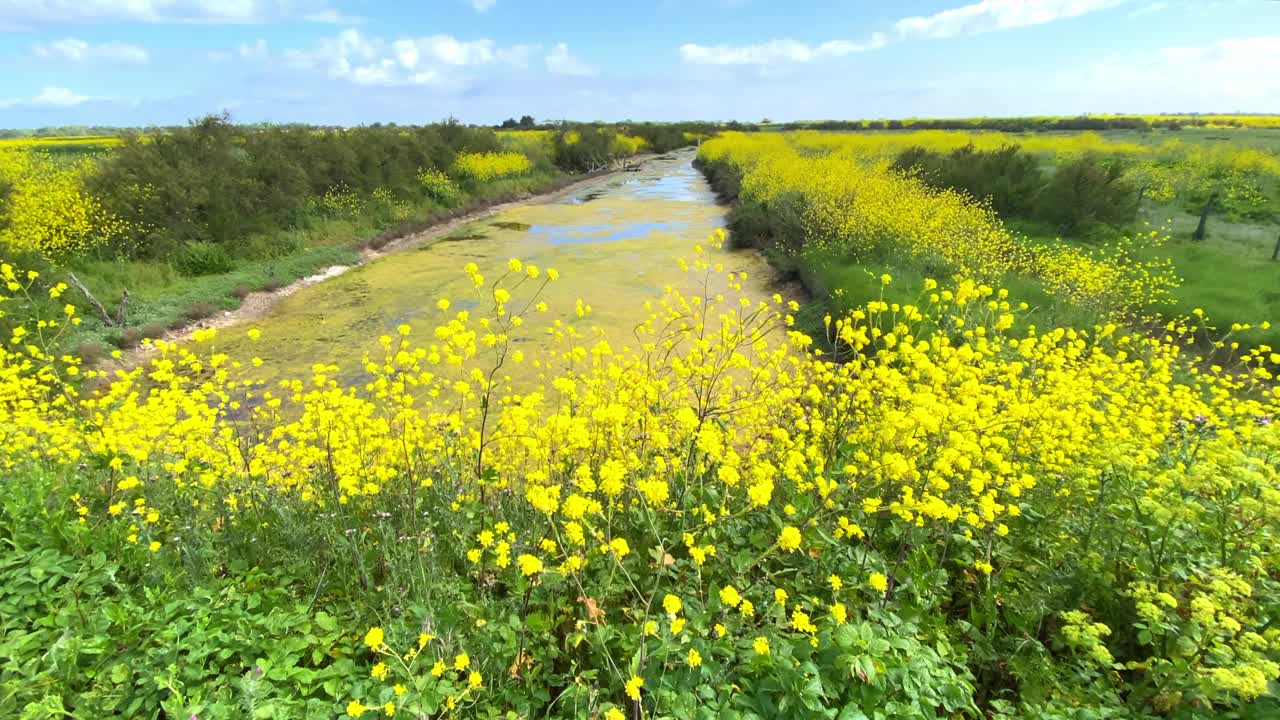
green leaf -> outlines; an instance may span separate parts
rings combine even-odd
[[[870,720],[860,708],[852,704],[848,704],[841,710],[837,720]]]
[[[337,629],[337,620],[327,613],[323,611],[316,612],[315,619],[317,625],[324,630],[332,632]]]

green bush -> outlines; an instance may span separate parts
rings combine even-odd
[[[1071,235],[1085,235],[1098,225],[1122,226],[1132,223],[1137,211],[1137,189],[1123,175],[1123,168],[1118,162],[1107,162],[1093,156],[1083,156],[1059,167],[1050,178],[1039,196],[1035,211],[1037,218],[1054,225],[1061,232]]]
[[[491,129],[466,127],[454,122],[418,127],[377,126],[335,130],[298,126],[251,128],[233,125],[226,115],[205,117],[187,127],[160,134],[131,137],[103,159],[90,182],[90,189],[109,211],[125,220],[131,230],[114,250],[132,257],[158,257],[178,246],[194,242],[226,244],[249,235],[268,233],[295,226],[336,191],[363,200],[378,191],[400,199],[426,199],[418,178],[421,169],[447,169],[458,153],[496,151],[503,147]]]
[[[174,265],[183,275],[190,276],[214,275],[231,271],[235,265],[235,259],[222,247],[208,242],[194,242],[186,245],[174,258]]]
[[[918,147],[909,148],[894,158],[893,167],[901,172],[915,173],[925,182],[938,189],[953,188],[981,200],[987,200],[1002,217],[1030,219],[1052,225],[1058,232],[1086,239],[1114,237],[1114,228],[1131,224],[1137,213],[1137,188],[1124,176],[1124,167],[1117,162],[1085,155],[1060,165],[1046,178],[1036,158],[1015,146],[982,152],[970,144],[945,154]]]
[[[946,154],[917,147],[906,149],[895,160],[892,166],[901,171],[916,171],[924,181],[937,188],[952,188],[963,191],[977,199],[989,199],[993,208],[1002,215],[1027,215],[1033,210],[1038,196],[1045,184],[1037,159],[1015,146],[1008,146],[998,150],[980,151],[971,144]]]

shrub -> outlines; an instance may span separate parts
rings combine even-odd
[[[799,134],[724,134],[701,145],[699,166],[713,183],[723,180],[731,186],[741,177],[732,228],[752,244],[764,237],[799,254],[894,265],[904,258],[919,266],[939,268],[954,276],[991,283],[1013,274],[1040,278],[1061,297],[1105,315],[1121,315],[1163,300],[1178,283],[1165,260],[1148,260],[1139,252],[1163,239],[1144,234],[1122,243],[1083,250],[1058,241],[1044,247],[1025,244],[1008,229],[990,207],[955,189],[932,187],[919,171],[905,174],[886,161],[861,156],[861,137]],[[1001,151],[992,167],[1015,167],[1023,164],[1016,155]],[[1086,192],[1113,199],[1106,190],[1090,186]],[[1080,172],[1074,162],[1059,183]],[[1110,191],[1122,192],[1120,180],[1113,180]],[[1133,212],[1133,195],[1127,199],[1129,212]],[[1102,202],[1089,197],[1087,208]],[[925,156],[913,151],[911,161]]]
[[[426,196],[438,204],[445,207],[452,207],[458,203],[460,191],[449,176],[443,172],[434,168],[422,168],[418,174],[418,180]]]
[[[187,244],[177,255],[173,261],[177,270],[184,275],[195,276],[219,274],[231,271],[235,265],[235,261],[232,257],[223,247],[210,243],[195,242]]]
[[[497,152],[479,153],[469,152],[458,155],[450,170],[453,175],[466,182],[475,184],[489,182],[499,178],[516,176],[528,173],[532,166],[527,156],[518,152]]]
[[[186,307],[182,313],[178,325],[193,323],[210,317],[218,313],[220,309],[216,306],[206,302],[197,302]]]
[[[161,322],[149,322],[144,325],[124,328],[115,340],[115,344],[122,349],[130,349],[138,346],[146,339],[157,339],[166,335],[170,329],[169,325]]]
[[[1137,190],[1124,176],[1123,167],[1117,162],[1107,162],[1089,154],[1057,167],[1041,194],[1035,209],[1038,217],[1056,226],[1061,232],[1073,235],[1082,235],[1098,224],[1125,226],[1133,222],[1137,209]]]
[[[979,200],[989,200],[993,209],[1004,216],[1027,216],[1032,214],[1038,196],[1045,184],[1036,158],[1012,145],[990,150],[979,150],[972,143],[945,154],[928,150],[918,146],[902,151],[892,165],[900,171],[916,171],[924,181],[937,188],[952,188],[963,191]]]

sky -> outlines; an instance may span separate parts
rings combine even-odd
[[[1280,2],[1273,0],[871,0],[312,0],[0,0],[0,128],[93,124],[134,126],[177,124],[225,109],[236,120],[351,125],[379,122],[424,123],[454,117],[468,123],[493,123],[527,114],[541,120],[786,120],[1184,112],[1280,112]]]

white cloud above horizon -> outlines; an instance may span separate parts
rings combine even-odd
[[[13,98],[0,100],[0,109],[8,109],[25,105],[29,106],[44,107],[67,108],[78,106],[90,100],[89,96],[82,95],[64,87],[56,86],[44,86],[39,94],[29,98]]]
[[[401,38],[391,41],[353,29],[345,29],[333,37],[322,39],[313,50],[291,50],[284,54],[285,60],[294,68],[324,71],[329,77],[362,85],[433,85],[447,80],[456,86],[462,78],[452,76],[456,71],[489,67],[528,68],[532,57],[542,47],[535,44],[501,45],[489,38],[465,40],[446,34]],[[560,43],[545,58],[549,71],[564,74],[589,74],[593,71],[570,54],[567,45]]]
[[[74,92],[64,87],[46,86],[41,93],[32,99],[31,103],[35,105],[46,105],[60,107],[69,107],[79,105],[87,101],[88,97]]]
[[[68,37],[47,43],[37,43],[31,47],[32,53],[38,58],[67,61],[74,63],[82,63],[90,61],[99,61],[111,63],[141,65],[149,61],[149,52],[140,46],[118,42],[110,42],[95,44],[73,37]]]
[[[874,33],[866,43],[857,43],[840,40],[827,41],[817,45],[810,45],[791,39],[779,39],[757,44],[741,45],[723,44],[712,46],[687,43],[678,48],[683,62],[694,64],[727,65],[773,65],[783,63],[806,63],[817,60],[840,57],[853,53],[869,51],[881,48],[888,42],[888,37],[881,33]]]
[[[554,74],[561,75],[583,77],[591,77],[597,75],[598,71],[585,63],[573,54],[566,43],[556,43],[543,59],[548,71]]]
[[[880,49],[891,43],[917,39],[942,39],[1044,24],[1118,6],[1132,0],[981,0],[975,3],[940,11],[931,15],[906,17],[894,22],[892,35],[875,31],[863,42],[836,39],[814,44],[808,44],[789,38],[776,39],[761,43],[746,44],[725,43],[713,45],[686,43],[678,47],[682,61],[689,64],[770,66],[788,63],[804,63],[842,57],[850,54]]]
[[[1196,96],[1217,98],[1219,102],[1273,100],[1280,108],[1280,75],[1270,70],[1280,66],[1280,34],[1227,38],[1203,45],[1163,47],[1153,52],[1128,53],[1101,60],[1086,67],[1078,74],[1078,81],[1083,88],[1095,85],[1138,96],[1154,93],[1176,96]]]
[[[893,26],[900,40],[917,38],[940,39],[1039,25],[1072,18],[1121,5],[1131,0],[983,0],[972,4],[945,10],[926,16],[907,17],[897,21]]]

